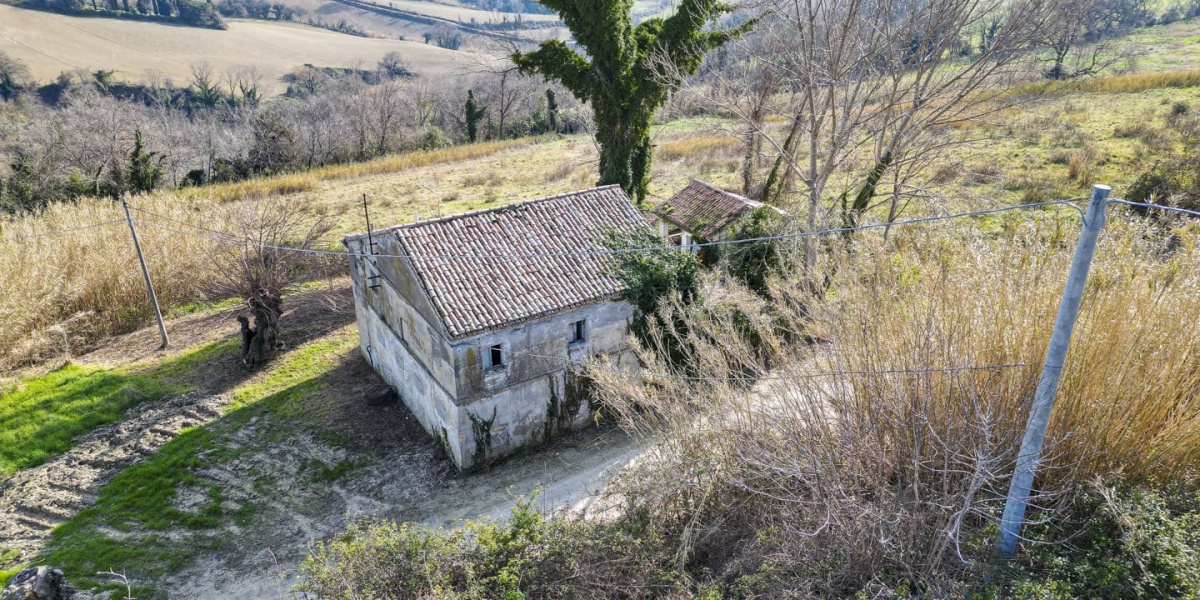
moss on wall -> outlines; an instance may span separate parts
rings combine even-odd
[[[492,436],[491,431],[497,415],[497,408],[494,406],[492,415],[490,419],[484,419],[468,411],[467,414],[471,422],[472,432],[475,443],[475,448],[473,458],[473,466],[477,467],[486,464],[492,453]]]

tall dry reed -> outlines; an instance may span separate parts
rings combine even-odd
[[[874,573],[927,574],[966,566],[983,557],[991,542],[986,527],[998,517],[1078,232],[1078,216],[1060,213],[993,220],[986,232],[964,224],[944,224],[893,232],[887,244],[874,234],[857,238],[853,256],[840,250],[827,257],[828,288],[816,295],[807,281],[791,273],[774,281],[771,302],[715,282],[700,307],[664,309],[686,322],[691,355],[681,369],[661,362],[652,343],[641,351],[647,367],[639,380],[602,368],[594,371],[603,403],[629,427],[654,434],[654,450],[622,483],[620,491],[642,503],[682,540],[680,556],[702,553],[715,564],[731,559],[822,570],[821,585],[863,587]],[[1196,231],[1179,231],[1179,238],[1119,217],[1120,209],[1112,207],[1114,217],[1102,237],[1051,423],[1043,469],[1036,485],[1035,505],[1047,510],[1060,506],[1077,486],[1099,479],[1108,482],[1172,481],[1200,465],[1200,329],[1200,281]]]
[[[129,230],[119,205],[107,200],[87,199],[74,204],[55,205],[38,214],[11,218],[0,225],[0,356],[0,367],[12,367],[50,356],[70,352],[101,336],[132,330],[149,322],[151,309]],[[139,229],[143,250],[161,304],[170,306],[200,298],[204,284],[213,279],[211,255],[220,250],[205,240],[144,226]],[[183,223],[205,227],[221,221],[218,215],[189,210],[163,196],[136,197],[136,205]],[[108,225],[54,235],[45,234],[110,221],[118,221]]]

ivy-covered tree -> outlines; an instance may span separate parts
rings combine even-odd
[[[163,165],[166,157],[156,152],[147,152],[144,146],[143,135],[138,129],[135,133],[135,145],[129,156],[128,173],[128,184],[131,192],[149,192],[156,188],[161,180],[164,172]]]
[[[580,100],[590,103],[595,117],[597,141],[600,147],[600,184],[618,184],[640,203],[647,193],[651,158],[650,123],[653,114],[665,101],[677,78],[695,73],[708,50],[718,47],[749,29],[752,21],[733,29],[706,30],[706,25],[717,17],[732,11],[732,6],[715,0],[681,0],[675,14],[667,18],[651,18],[634,27],[631,12],[634,0],[542,0],[542,4],[558,13],[587,56],[577,53],[561,40],[545,40],[535,52],[515,52],[512,58],[523,74],[537,73],[560,82]],[[664,70],[660,61],[672,66]]]
[[[474,95],[473,90],[468,90],[468,95],[465,107],[465,118],[468,137],[469,142],[473,143],[477,141],[478,130],[478,126],[486,111],[486,107],[480,106]]]

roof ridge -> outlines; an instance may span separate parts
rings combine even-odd
[[[548,196],[534,198],[483,209],[479,209],[455,214],[442,216],[394,226],[392,227],[397,230],[414,228],[420,226],[435,224],[464,219],[481,215],[519,208],[580,195],[586,193],[620,187],[617,183],[603,186],[599,186]]]
[[[697,178],[692,178],[690,183],[697,183],[711,190],[724,194],[732,196],[749,203],[760,203],[741,194],[727,190]]]
[[[579,195],[590,192],[619,188],[619,184],[610,184],[602,186],[598,186],[514,202],[488,208],[480,209],[415,221],[411,223],[401,223],[369,231],[373,235],[392,233],[416,228],[416,227],[453,221],[490,213],[498,212]],[[343,242],[360,239],[367,237],[367,232],[362,232],[345,236]]]

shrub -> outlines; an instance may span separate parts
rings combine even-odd
[[[654,521],[666,530],[681,520],[688,523],[690,553],[712,557],[706,564],[722,581],[741,580],[761,597],[846,596],[878,586],[918,585],[926,597],[962,597],[975,567],[988,562],[999,513],[1070,260],[1075,228],[1047,215],[1029,222],[1018,216],[998,234],[896,230],[888,246],[870,235],[857,239],[855,255],[827,255],[828,293],[816,294],[800,276],[774,281],[771,301],[762,305],[733,300],[754,323],[762,341],[754,344],[735,319],[710,318],[713,293],[696,306],[663,316],[688,324],[689,363],[678,368],[654,362],[642,385],[602,368],[594,375],[602,403],[628,427],[664,441],[613,490],[623,497],[646,498]],[[1104,233],[1058,395],[1031,515],[1043,520],[1069,514],[1076,491],[1095,478],[1115,485],[1177,480],[1196,488],[1189,476],[1200,464],[1200,354],[1176,350],[1200,344],[1200,325],[1178,319],[1200,309],[1195,234],[1187,234],[1169,259],[1160,259],[1169,241],[1151,228],[1113,218]],[[807,347],[788,342],[788,330],[830,342]],[[651,364],[656,348],[645,348],[642,359]],[[703,381],[671,376],[703,373]],[[746,373],[770,374],[755,383]]]
[[[781,214],[771,207],[764,206],[756,209],[736,224],[728,237],[728,241],[741,242],[715,247],[711,250],[719,251],[724,262],[726,271],[735,279],[760,296],[764,296],[768,294],[767,283],[768,278],[776,273],[782,262],[782,256],[778,240],[743,241],[771,237],[782,231],[781,222]]]
[[[486,599],[502,600],[599,598],[643,596],[646,590],[673,590],[670,550],[647,533],[642,525],[633,520],[616,523],[600,523],[567,518],[548,520],[535,510],[530,501],[520,500],[505,522],[468,522],[461,528],[451,531],[379,521],[361,521],[330,542],[319,542],[302,569],[303,579],[295,591],[321,598],[372,598],[381,600]]]
[[[1161,160],[1137,177],[1128,189],[1127,198],[1135,202],[1170,205],[1195,210],[1200,209],[1200,156],[1193,154],[1181,154]],[[1138,209],[1140,213],[1147,214],[1144,209]]]
[[[613,232],[604,243],[614,251],[608,272],[625,286],[621,297],[635,307],[634,321],[630,326],[631,333],[648,344],[655,340],[663,358],[674,364],[680,364],[687,352],[686,343],[679,334],[685,326],[680,320],[666,317],[667,305],[690,306],[698,296],[701,280],[701,265],[696,255],[673,248],[663,247],[661,239],[649,233],[623,234]],[[652,248],[652,250],[629,250],[635,248]]]
[[[1128,598],[1194,598],[1200,596],[1200,497],[1187,493],[1177,493],[1171,498],[1144,488],[1125,489],[1099,488],[1076,499],[1071,511],[1064,519],[1031,527],[1027,534],[1034,543],[1027,563],[1021,566],[1031,579],[1020,586],[1027,590],[1054,590],[1068,598],[1123,599]],[[1071,540],[1069,545],[1052,543],[1064,539]]]

